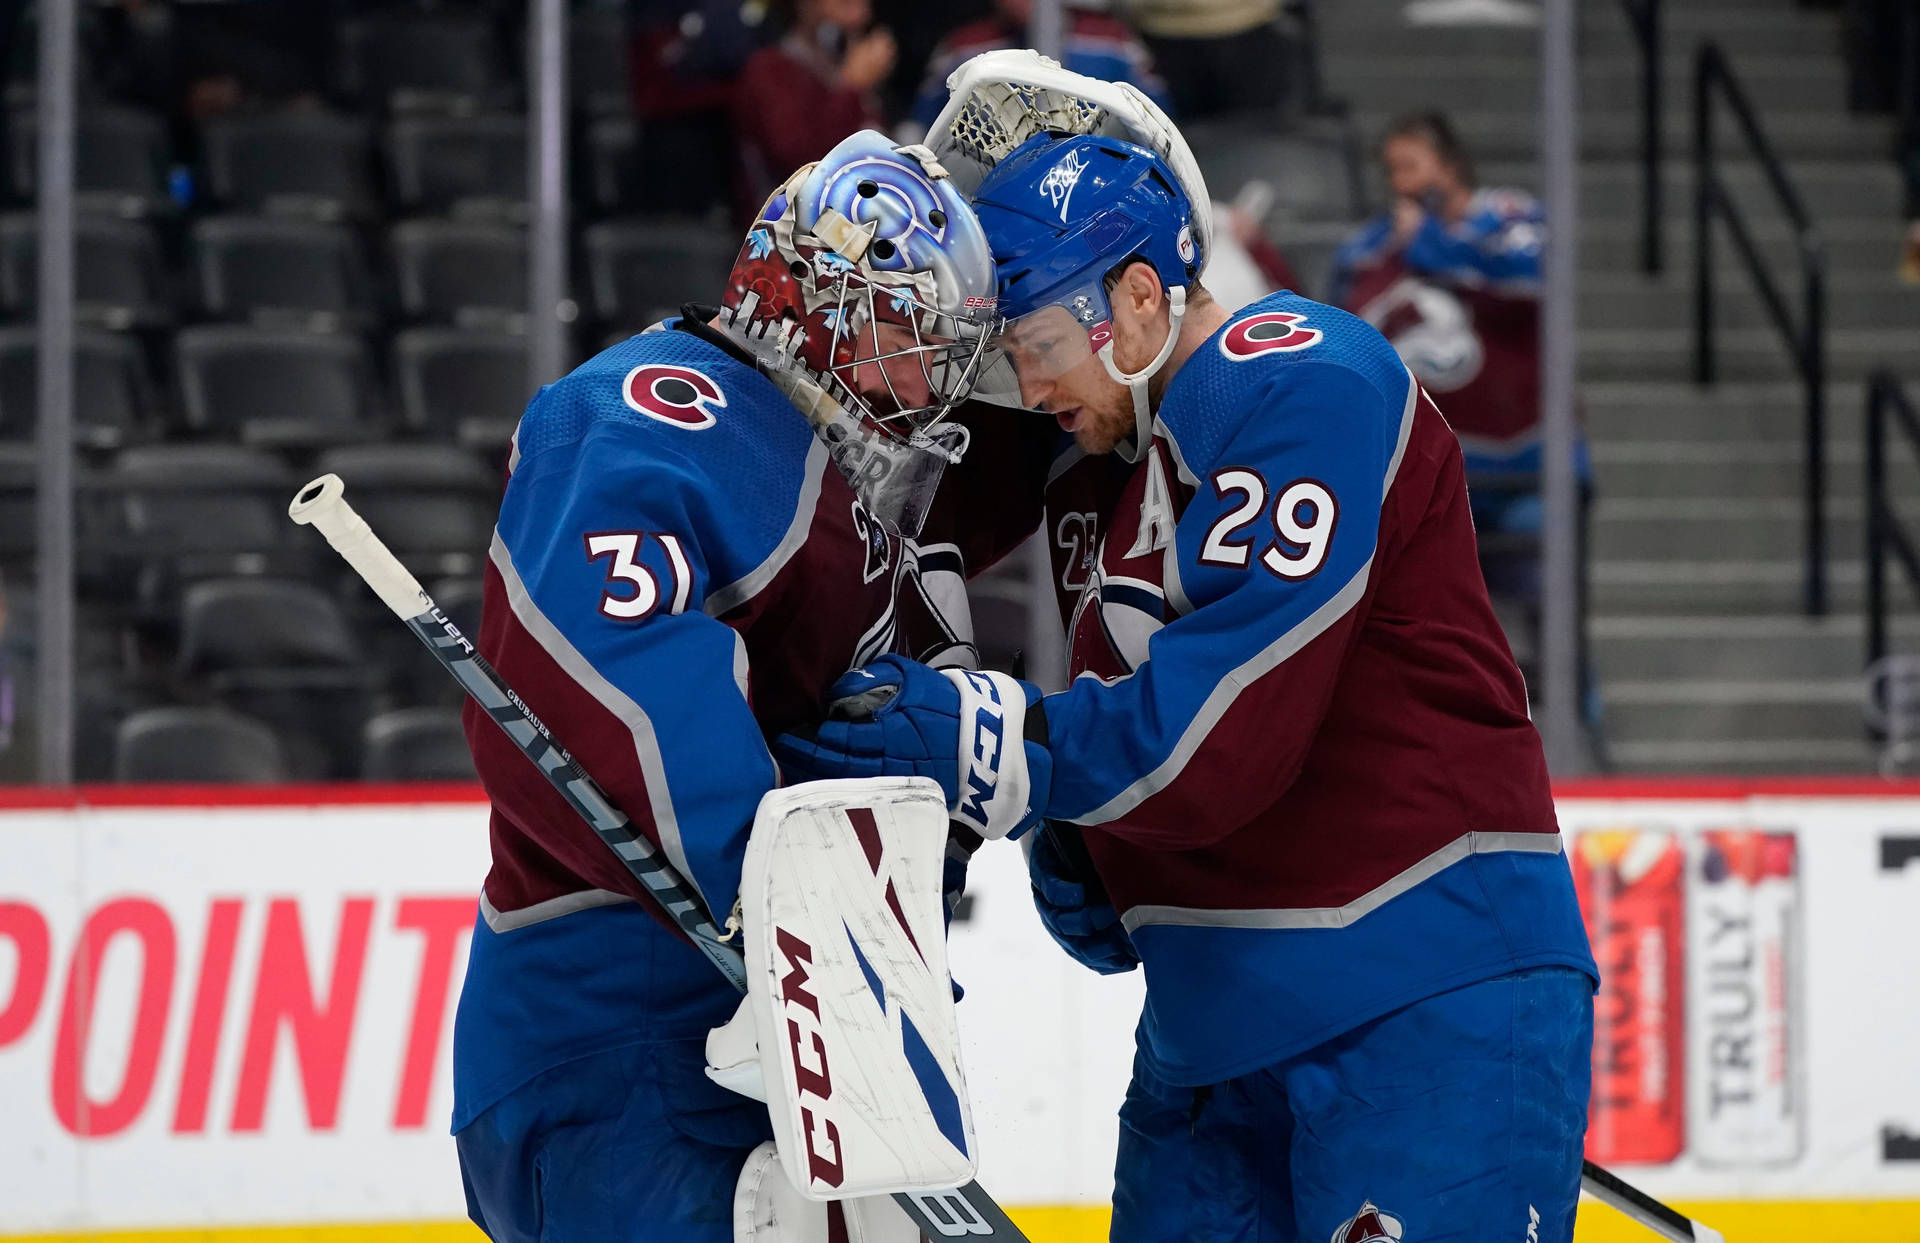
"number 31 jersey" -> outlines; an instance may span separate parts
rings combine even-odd
[[[1069,632],[1072,683],[1044,701],[1055,765],[1049,814],[1086,826],[1089,851],[1142,957],[1148,981],[1142,1052],[1173,1083],[1210,1084],[1271,1064],[1417,999],[1525,967],[1559,964],[1594,973],[1557,827],[1541,743],[1529,719],[1524,684],[1493,613],[1478,565],[1460,451],[1442,416],[1379,333],[1355,317],[1283,291],[1235,314],[1178,372],[1163,395],[1149,452],[1124,473],[1111,458],[1059,464],[1048,490],[1048,524]]]

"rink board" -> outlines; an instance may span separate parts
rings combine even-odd
[[[257,790],[0,791],[0,1236],[295,1243],[470,1240],[447,1128],[452,1016],[486,853],[485,808],[467,786]],[[1564,786],[1559,813],[1567,832],[1664,836],[1685,852],[1686,985],[1667,1050],[1687,1094],[1684,1123],[1650,1138],[1625,1127],[1620,1142],[1667,1144],[1670,1159],[1614,1167],[1650,1193],[1691,1205],[1737,1240],[1920,1236],[1920,786],[1839,783],[1594,783]],[[1117,1103],[1127,1078],[1140,977],[1097,978],[1051,950],[1031,910],[1017,851],[989,847],[973,865],[971,918],[954,931],[953,968],[969,992],[960,1012],[987,1186],[1042,1240],[1104,1238]],[[1775,1034],[1728,1024],[1727,995],[1695,997],[1727,980],[1726,944],[1695,936],[1695,926],[1726,924],[1715,883],[1694,884],[1707,844],[1730,832],[1790,840],[1788,878],[1769,882],[1789,906],[1792,954],[1756,1010]],[[1695,1071],[1765,1049],[1779,1082],[1761,1121],[1710,1111],[1740,1086]],[[1603,1208],[1585,1208],[1581,1241],[1643,1238]]]

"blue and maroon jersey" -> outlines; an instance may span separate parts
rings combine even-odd
[[[486,576],[480,651],[723,920],[734,901],[746,838],[759,800],[779,779],[764,738],[819,717],[824,689],[841,673],[895,648],[932,660],[968,645],[969,635],[903,639],[903,620],[928,619],[923,583],[947,553],[888,536],[859,503],[803,416],[747,361],[704,325],[684,325],[641,334],[600,354],[535,397],[519,426]],[[493,868],[485,884],[483,911],[496,931],[642,892],[632,877],[486,715],[469,706],[466,731],[492,807]]]
[[[1150,450],[1135,466],[1065,455],[1047,493],[1047,524],[1069,624],[1072,682],[1044,700],[1054,767],[1048,815],[1083,825],[1090,854],[1143,959],[1148,985],[1142,1048],[1160,1075],[1181,1085],[1217,1082],[1278,1061],[1424,996],[1529,966],[1559,964],[1594,971],[1522,682],[1489,602],[1477,559],[1459,446],[1439,412],[1381,334],[1354,316],[1283,291],[1239,312],[1183,365],[1164,393]]]
[[[1328,300],[1364,318],[1386,336],[1426,390],[1442,402],[1465,452],[1468,469],[1475,473],[1538,472],[1540,407],[1539,304],[1546,222],[1538,200],[1519,190],[1483,189],[1475,193],[1462,220],[1450,225],[1430,215],[1403,246],[1394,236],[1392,216],[1384,213],[1369,221],[1336,255]],[[1583,478],[1588,472],[1583,448],[1578,463]]]

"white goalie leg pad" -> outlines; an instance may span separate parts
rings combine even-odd
[[[874,778],[807,783],[771,792],[762,800],[744,857],[741,899],[750,1011],[775,1139],[787,1176],[802,1197],[823,1200],[957,1187],[971,1181],[977,1164],[971,1112],[962,1067],[944,931],[942,871],[948,832],[947,808],[938,784],[924,778]]]
[[[735,1243],[922,1243],[917,1223],[889,1197],[879,1196],[824,1203],[803,1198],[787,1178],[772,1143],[765,1143],[751,1153],[737,1183],[733,1209]]]

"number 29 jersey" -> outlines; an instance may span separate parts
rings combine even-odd
[[[1442,416],[1380,334],[1356,317],[1283,291],[1241,311],[1195,352],[1167,386],[1149,451],[1128,471],[1112,458],[1057,462],[1046,504],[1074,680],[1044,702],[1055,767],[1048,815],[1084,825],[1090,854],[1142,958],[1149,986],[1141,1049],[1159,1074],[1177,1084],[1210,1084],[1269,1065],[1426,996],[1526,967],[1559,964],[1594,973],[1521,676],[1493,613],[1478,564],[1460,450]]]

